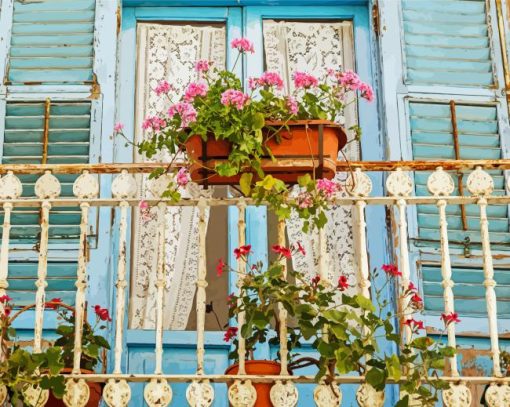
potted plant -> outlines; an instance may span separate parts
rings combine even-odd
[[[11,405],[16,407],[37,405],[44,396],[42,390],[51,390],[56,397],[63,397],[65,389],[65,379],[60,373],[64,366],[61,350],[58,346],[50,346],[39,352],[34,352],[15,341],[16,331],[11,325],[16,316],[11,316],[13,306],[9,295],[2,295],[0,299],[0,344],[1,348],[0,365],[0,384],[7,390],[7,394],[0,394],[0,403],[4,403],[6,399]]]
[[[347,142],[345,130],[334,121],[343,117],[344,108],[349,104],[357,102],[357,94],[369,101],[373,100],[373,91],[369,85],[361,81],[356,73],[328,70],[325,81],[321,81],[306,72],[295,72],[293,76],[295,91],[291,96],[283,93],[283,80],[277,72],[266,72],[258,78],[249,78],[249,91],[245,93],[240,79],[232,72],[215,68],[209,60],[196,61],[195,67],[201,79],[190,84],[181,98],[176,99],[174,87],[164,80],[154,89],[157,95],[168,99],[169,109],[164,114],[147,117],[142,126],[148,137],[137,145],[139,152],[149,158],[162,151],[170,152],[171,159],[169,165],[154,172],[151,176],[156,177],[168,172],[174,162],[185,151],[188,156],[189,163],[174,174],[176,181],[169,184],[166,196],[178,200],[180,196],[178,189],[182,184],[178,181],[189,175],[192,180],[207,185],[241,183],[241,191],[248,196],[253,190],[258,200],[272,200],[273,196],[288,192],[287,184],[296,184],[305,173],[310,175],[310,184],[323,178],[330,179],[335,175],[337,155]],[[237,61],[243,53],[253,52],[253,45],[247,38],[240,38],[232,41],[231,46],[239,52]],[[130,142],[123,134],[123,124],[117,123],[114,131]],[[355,132],[358,140],[362,132],[357,125],[348,130]],[[278,207],[283,217],[291,212]],[[286,159],[286,166],[274,165]],[[313,207],[315,202],[306,202]]]
[[[94,326],[90,324],[85,316],[83,325],[81,346],[82,352],[80,362],[81,374],[89,374],[94,373],[99,363],[105,363],[104,355],[106,350],[110,349],[109,342],[98,332],[107,329],[107,324],[112,321],[108,310],[97,305],[93,307],[95,318]],[[56,310],[60,322],[57,327],[56,332],[58,336],[53,345],[59,347],[62,353],[62,359],[64,366],[62,373],[68,374],[72,373],[73,367],[75,332],[75,311],[74,307],[63,303],[58,297],[46,303],[46,307]],[[87,382],[90,390],[90,396],[86,407],[98,407],[102,394],[102,384],[95,382]],[[50,394],[50,399],[47,405],[54,407],[65,406],[62,400],[60,400]]]
[[[335,284],[324,281],[318,276],[307,278],[303,272],[289,270],[289,279],[284,279],[284,263],[294,255],[303,254],[303,248],[299,245],[292,248],[273,246],[272,250],[279,254],[279,258],[265,269],[261,263],[250,265],[245,275],[239,276],[242,280],[239,295],[231,294],[228,299],[230,317],[237,318],[242,311],[245,316],[245,323],[240,327],[229,327],[224,340],[234,340],[235,349],[230,356],[236,361],[239,334],[244,338],[249,359],[258,344],[268,342],[273,345],[279,345],[278,327],[281,322],[279,318],[278,303],[287,311],[288,348],[290,353],[289,369],[294,370],[314,364],[317,368],[316,381],[328,384],[332,392],[339,397],[334,378],[336,374],[349,374],[355,372],[365,377],[365,381],[378,391],[382,391],[389,380],[399,383],[404,392],[398,406],[407,406],[413,399],[425,406],[433,406],[438,399],[438,392],[449,384],[439,379],[435,371],[443,368],[445,358],[453,355],[455,350],[429,337],[420,335],[424,323],[411,317],[411,313],[419,313],[423,303],[413,284],[399,294],[408,298],[409,308],[397,314],[384,313],[387,303],[381,300],[381,294],[399,273],[395,266],[387,265],[383,267],[388,277],[386,284],[375,292],[375,302],[359,294],[349,295],[345,293],[350,284],[346,276],[341,276]],[[247,362],[247,372],[251,374],[268,374],[257,370],[260,366],[269,366],[271,374],[279,374],[279,367],[272,361]],[[379,353],[378,338],[384,338],[402,350],[398,354],[384,355]],[[257,406],[268,405],[270,385],[259,385]],[[316,352],[317,357],[299,358],[299,349],[306,340]],[[251,247],[244,246],[237,249],[235,253],[239,260],[248,262]],[[407,341],[403,341],[396,320],[410,327],[410,336]],[[217,268],[219,272],[227,268],[222,261]],[[236,372],[235,365],[226,371],[231,374]]]
[[[43,356],[36,356],[37,360],[41,359],[42,367],[37,369],[41,374],[41,381],[35,383],[42,383],[40,387],[52,389],[46,405],[53,407],[65,406],[62,400],[65,388],[64,378],[63,374],[71,374],[73,369],[75,330],[75,308],[62,302],[60,298],[55,298],[45,303],[45,308],[55,310],[58,315],[57,319],[59,322],[56,328],[57,339],[43,352]],[[110,349],[109,343],[97,332],[107,328],[107,323],[111,321],[108,310],[97,305],[93,309],[97,319],[93,327],[85,318],[82,333],[80,368],[83,375],[93,373],[100,362],[104,362],[102,355],[104,351]],[[3,318],[3,334],[13,338],[15,334],[12,324],[20,315],[34,308],[36,304],[31,304],[20,309],[11,316]],[[94,382],[89,382],[90,395],[87,407],[98,407],[102,394],[102,384]],[[14,343],[12,350],[24,358],[35,358],[28,352]],[[8,296],[0,297],[6,299],[4,309],[11,311],[13,307]],[[13,353],[8,348],[3,352],[6,356],[6,362],[11,363]],[[53,364],[48,366],[43,357],[52,357]],[[8,388],[16,387],[9,383]],[[51,379],[51,383],[46,382]]]

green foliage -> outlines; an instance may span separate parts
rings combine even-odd
[[[310,281],[303,272],[288,270],[289,279],[284,278],[284,267],[288,256],[282,255],[265,269],[261,263],[254,264],[242,279],[241,294],[230,296],[230,318],[237,318],[242,311],[245,315],[245,323],[240,328],[240,333],[245,340],[247,350],[252,354],[257,345],[267,341],[274,345],[279,345],[279,337],[273,333],[278,330],[280,325],[278,304],[282,305],[288,313],[287,328],[289,333],[288,342],[291,369],[309,365],[311,357],[299,358],[299,349],[304,341],[309,341],[320,356],[312,361],[317,367],[316,381],[332,382],[335,374],[347,375],[355,372],[365,376],[365,381],[378,390],[382,390],[389,381],[399,383],[404,391],[416,398],[425,406],[434,406],[438,399],[438,391],[449,387],[447,383],[439,379],[438,371],[444,368],[445,358],[453,356],[456,350],[426,336],[421,336],[419,327],[413,327],[409,341],[403,341],[395,323],[403,316],[383,313],[385,303],[379,300],[384,287],[376,291],[375,302],[359,294],[349,295],[344,292],[345,287],[339,282],[338,286],[322,280],[317,276]],[[400,349],[399,353],[387,355],[378,350],[378,339],[383,337]],[[237,359],[238,340],[235,339],[231,358]],[[415,294],[412,289],[401,291],[400,296],[409,296]],[[398,405],[407,405],[409,399],[404,396]],[[268,181],[260,186],[274,187],[272,181]],[[299,255],[299,248],[292,248],[292,255]],[[392,283],[394,277],[388,276],[388,284]],[[303,179],[301,183],[305,186],[309,180]],[[247,256],[242,256],[243,261],[248,261]],[[281,252],[278,246],[274,251]]]

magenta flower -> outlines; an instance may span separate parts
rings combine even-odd
[[[208,89],[208,87],[206,83],[202,82],[193,82],[188,85],[188,86],[185,92],[184,99],[184,100],[188,102],[192,102],[197,96],[206,96]]]
[[[189,126],[189,124],[196,121],[197,117],[197,112],[193,106],[188,102],[180,102],[173,105],[169,108],[168,113],[169,117],[172,118],[177,114],[179,114],[181,121],[181,128],[185,128]]]
[[[159,131],[167,125],[165,120],[160,118],[156,116],[150,116],[146,117],[141,127],[145,130]]]
[[[238,328],[236,327],[229,327],[225,333],[224,336],[224,341],[227,342],[228,342],[235,338],[237,334],[238,330]]]
[[[324,178],[317,181],[317,190],[323,193],[328,198],[330,198],[340,189],[338,184],[336,182]]]
[[[182,187],[186,186],[189,183],[190,179],[189,171],[185,168],[180,168],[178,172],[177,171],[176,180],[177,184]]]
[[[297,203],[299,208],[303,209],[308,208],[313,206],[313,199],[312,195],[308,192],[302,192],[296,197]]]
[[[414,331],[421,330],[425,329],[423,321],[419,321],[414,319],[407,319],[404,323],[404,325],[408,326]]]
[[[341,85],[350,90],[354,91],[358,90],[363,83],[357,74],[351,70],[346,70],[348,71],[337,73],[337,77],[340,85]]]
[[[143,223],[145,223],[153,219],[154,215],[150,212],[150,207],[147,201],[143,200],[139,202],[139,209],[140,217]]]
[[[309,74],[304,72],[295,72],[293,75],[294,84],[296,88],[300,89],[301,88],[307,89],[309,88],[318,86],[318,79],[312,75]]]
[[[248,80],[248,86],[250,90],[255,90],[259,85],[259,83],[258,78],[250,77]]]
[[[362,83],[358,89],[360,92],[362,97],[368,101],[368,102],[372,102],[374,99],[374,94],[373,90],[371,86],[365,83]]]
[[[445,324],[447,326],[452,323],[458,323],[462,321],[458,318],[458,313],[454,312],[453,312],[448,314],[443,313],[441,317]]]
[[[294,115],[298,114],[299,110],[298,104],[295,98],[291,96],[288,96],[287,99],[287,106],[289,110],[290,113]]]
[[[114,132],[118,133],[122,132],[123,128],[124,130],[124,126],[121,122],[117,122],[116,124],[115,122],[114,128]]]
[[[243,108],[250,99],[248,95],[245,94],[241,91],[233,89],[229,89],[222,93],[221,98],[221,103],[226,106],[235,106],[238,110],[242,110]]]
[[[12,299],[9,295],[5,294],[5,295],[0,296],[0,303],[6,303],[12,300]]]
[[[157,85],[155,89],[154,89],[157,95],[158,96],[160,96],[162,94],[166,94],[171,90],[173,90],[173,87],[165,80],[161,80]]]
[[[276,72],[267,71],[262,74],[262,76],[258,79],[258,83],[262,86],[266,86],[271,87],[273,86],[279,89],[283,89],[284,84],[282,79],[280,75]]]
[[[240,52],[243,53],[248,52],[253,53],[255,52],[253,44],[249,39],[245,38],[239,38],[232,40],[231,47],[232,49],[236,49]]]
[[[198,72],[205,72],[209,71],[211,63],[207,60],[198,60],[195,64],[195,70]]]

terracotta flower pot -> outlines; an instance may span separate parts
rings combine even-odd
[[[292,121],[287,123],[289,130],[283,129],[279,132],[280,143],[273,137],[267,141],[267,145],[279,163],[273,163],[268,155],[263,161],[263,167],[264,172],[291,184],[296,183],[299,176],[308,173],[312,173],[315,165],[317,178],[333,178],[336,170],[336,162],[339,151],[346,145],[347,141],[346,133],[342,127],[332,122],[323,120],[314,120],[312,121]],[[230,152],[230,143],[223,140],[216,140],[211,136],[207,141],[203,141],[199,136],[192,136],[186,144],[186,150],[189,157],[195,162],[190,169],[192,179],[199,183],[213,185],[230,185],[239,183],[240,175],[232,177],[222,177],[212,173],[206,169],[213,169],[218,161],[227,159]],[[266,122],[266,137],[274,133],[271,129],[279,129],[284,122]]]
[[[250,375],[280,375],[281,365],[278,363],[273,361],[259,360],[250,360],[245,362],[246,373]],[[257,399],[254,407],[272,407],[273,405],[270,399],[270,390],[274,383],[252,383],[257,392]],[[235,364],[226,369],[225,375],[234,375],[238,373],[238,364]]]
[[[88,386],[90,390],[90,395],[88,403],[85,405],[88,407],[98,407],[102,396],[103,387],[102,383],[94,382],[87,382]],[[51,392],[47,403],[46,402],[46,407],[66,407],[63,400],[55,398]],[[72,373],[72,368],[64,368],[61,373],[66,374]],[[94,373],[93,371],[82,369],[82,374],[89,374]]]

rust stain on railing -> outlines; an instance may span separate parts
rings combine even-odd
[[[385,171],[393,171],[399,168],[406,171],[432,171],[440,167],[447,171],[475,169],[477,167],[482,167],[487,170],[510,170],[510,159],[499,159],[497,160],[448,160],[426,161],[336,161],[336,167],[337,171],[348,171],[357,168],[370,172]],[[168,163],[101,163],[99,164],[12,164],[0,165],[0,174],[4,174],[10,171],[16,174],[41,174],[46,171],[50,171],[55,174],[79,174],[86,170],[92,173],[99,174],[116,174],[125,169],[129,173],[149,173],[156,169],[164,167],[170,170],[184,167],[188,163],[180,163],[168,166]],[[272,163],[273,167],[278,165],[284,168],[296,164],[296,160],[280,160],[279,164]],[[299,160],[298,164],[313,161],[311,160]]]

